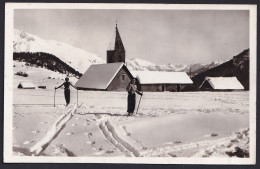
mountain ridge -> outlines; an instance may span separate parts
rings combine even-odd
[[[214,61],[208,64],[203,64],[199,63],[191,64],[191,65],[175,63],[173,62],[166,64],[157,65],[153,63],[142,59],[136,58],[131,58],[133,59],[128,59],[126,60],[126,64],[129,69],[129,70],[140,71],[181,71],[189,73],[191,72],[192,76],[209,69],[217,66],[225,62],[226,61],[219,60],[221,61]]]
[[[213,68],[207,70],[198,74],[193,77],[192,76],[193,85],[187,87],[183,90],[190,91],[199,90],[199,87],[207,76],[210,77],[231,77],[235,76],[243,86],[244,86],[245,90],[249,90],[249,65],[250,53],[250,49],[246,49],[237,55],[233,56],[234,57],[230,60]]]
[[[101,58],[97,56],[98,55],[83,50],[69,45],[68,44],[52,40],[44,40],[36,36],[21,30],[14,29],[13,54],[14,53],[18,53],[25,52],[34,53],[41,52],[53,55],[60,59],[62,61],[69,65],[77,71],[81,72],[79,73],[84,73],[91,64],[95,64],[104,63],[105,61]]]

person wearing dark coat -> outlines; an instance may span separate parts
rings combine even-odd
[[[75,86],[74,86],[69,82],[69,78],[65,78],[65,82],[61,85],[57,87],[54,88],[57,89],[63,86],[64,86],[64,94],[66,102],[66,105],[67,107],[70,102],[70,88],[69,87],[71,86],[75,88],[76,90]]]
[[[127,88],[128,94],[128,106],[127,108],[128,116],[132,115],[135,109],[136,100],[136,96],[135,92],[136,93],[142,96],[143,95],[142,93],[138,91],[137,86],[135,83],[136,82],[135,79],[132,79]]]

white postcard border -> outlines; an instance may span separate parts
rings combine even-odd
[[[59,162],[66,163],[136,163],[159,164],[238,164],[256,164],[256,66],[257,62],[256,58],[256,37],[257,15],[257,5],[216,5],[198,4],[194,5],[168,4],[99,4],[91,3],[93,4],[79,3],[6,3],[5,10],[5,58],[4,81],[4,160],[5,163],[23,163],[27,162],[34,163],[46,162],[51,163],[55,163]],[[13,19],[14,9],[121,9],[160,10],[239,10],[250,10],[250,88],[250,111],[249,115],[250,125],[250,158],[198,158],[188,157],[182,158],[178,157],[174,158],[158,157],[130,157],[73,157],[46,157],[34,156],[30,157],[22,156],[13,156],[12,151],[12,116],[13,110],[12,106],[13,98],[13,47]]]

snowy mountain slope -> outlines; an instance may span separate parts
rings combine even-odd
[[[19,83],[22,82],[30,82],[36,85],[37,86],[41,85],[42,86],[46,86],[48,90],[49,89],[53,89],[63,83],[65,79],[66,75],[61,73],[52,71],[45,68],[31,66],[24,62],[13,61],[13,71],[15,75],[18,72],[23,72],[27,74],[28,76],[29,77],[25,77],[16,75],[13,76],[13,85],[14,89],[16,89]],[[78,79],[75,77],[69,77],[71,83],[74,84],[75,84]]]
[[[181,71],[185,71],[186,73],[186,69],[188,71],[189,70],[189,66],[185,64],[172,63],[168,63],[170,64],[159,65],[160,68],[164,70],[168,70]]]
[[[199,63],[188,65],[184,64],[172,63],[160,65],[157,65],[151,62],[144,60],[136,58],[132,58],[134,59],[126,60],[127,67],[131,70],[151,71],[180,71],[189,72],[191,69],[191,72],[196,72],[197,74],[197,71],[201,72],[219,65],[225,62],[223,61],[215,61],[208,64],[203,64]]]
[[[131,70],[156,70],[156,64],[153,63],[148,61],[136,58],[134,58],[129,60],[127,59],[126,58],[126,63],[128,68]]]
[[[73,47],[67,44],[51,40],[44,40],[34,35],[25,32],[20,30],[15,29],[14,32],[13,48],[13,52],[19,53],[20,52],[43,52],[55,55],[57,57],[67,64],[69,65],[81,73],[84,73],[88,68],[91,64],[95,64],[104,63],[105,61],[101,58],[97,56],[98,55],[83,50],[78,48]]]
[[[132,58],[134,59],[126,60],[127,66],[130,70],[134,70],[149,71],[180,71],[186,68],[188,66],[186,65],[171,63],[163,65],[157,65],[151,62],[137,58]]]

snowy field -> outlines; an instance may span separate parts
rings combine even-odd
[[[14,65],[13,69],[14,73],[21,71],[27,73],[28,77],[14,75],[13,82],[13,154],[19,156],[26,156],[37,155],[41,156],[116,157],[225,157],[239,156],[240,157],[249,157],[249,92],[244,91],[238,92],[182,92],[178,93],[170,92],[145,92],[142,98],[138,112],[133,116],[127,117],[126,106],[127,108],[127,92],[78,91],[78,109],[77,106],[77,91],[71,87],[71,104],[66,108],[63,89],[56,90],[55,97],[55,108],[54,105],[54,88],[63,83],[66,75],[51,71],[44,68],[28,66],[23,62],[14,61]],[[18,89],[17,87],[20,82],[30,82],[36,85],[36,89]],[[70,81],[74,84],[78,79],[70,77]],[[38,86],[46,86],[46,89],[39,89]],[[137,94],[137,105],[141,96]]]
[[[61,83],[61,80],[51,79],[52,87],[45,89],[16,89],[15,87],[20,79],[14,81],[13,116],[13,149],[14,155],[66,156],[111,157],[119,156],[124,157],[221,157],[231,157],[235,156],[248,157],[249,143],[249,92],[185,92],[175,93],[171,92],[153,93],[145,92],[142,98],[138,112],[131,117],[127,117],[126,106],[127,108],[127,92],[122,92],[78,91],[78,102],[79,108],[77,108],[77,90],[71,89],[71,105],[65,108],[65,101],[62,89],[56,90],[56,105],[54,108],[54,87]],[[137,95],[137,105],[141,96]]]

